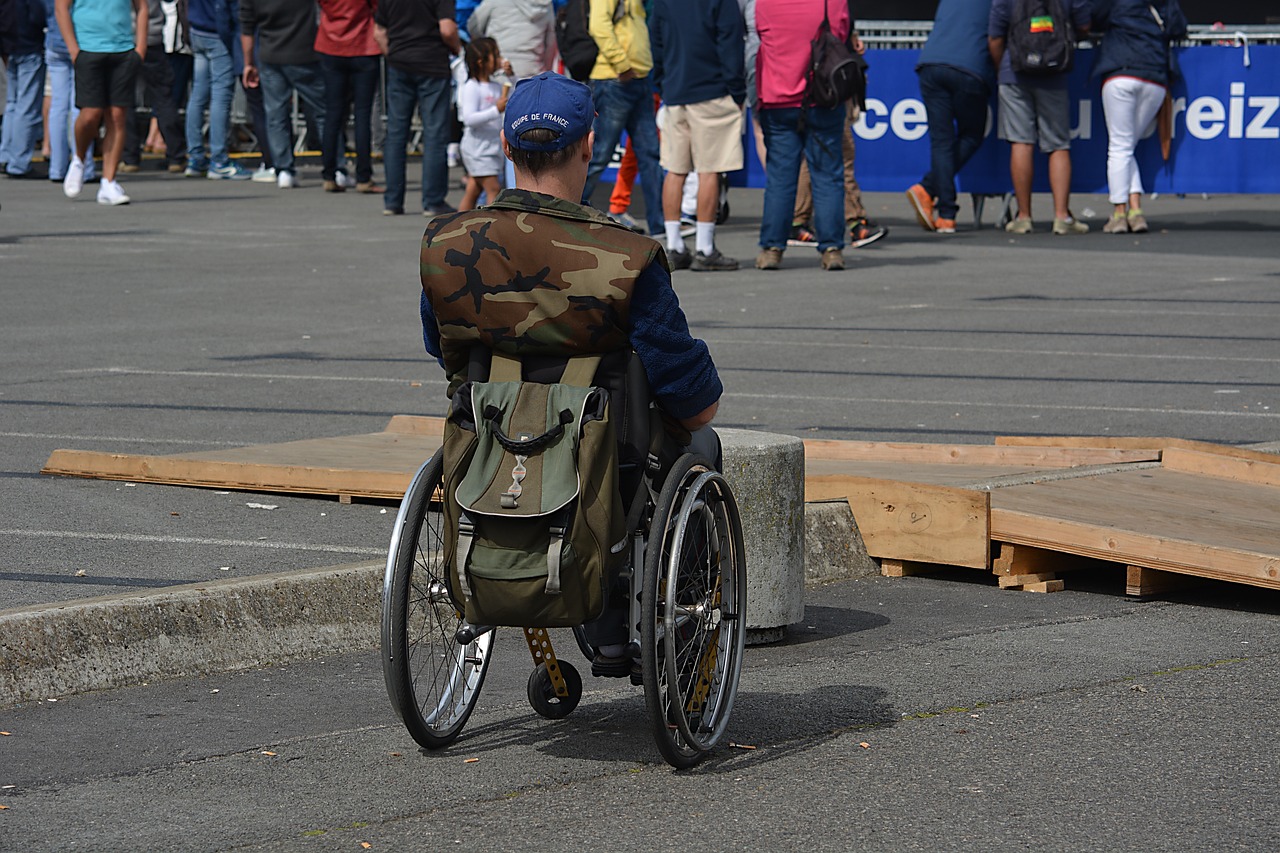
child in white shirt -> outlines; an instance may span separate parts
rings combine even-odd
[[[459,111],[464,127],[461,149],[462,160],[467,173],[466,187],[459,210],[473,210],[482,191],[490,203],[500,191],[499,175],[503,172],[504,159],[500,139],[502,117],[511,87],[509,82],[498,83],[492,79],[500,70],[510,74],[510,65],[501,55],[496,41],[491,38],[477,38],[466,46],[465,59],[469,75],[459,94]]]

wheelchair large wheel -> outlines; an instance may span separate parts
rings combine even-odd
[[[455,604],[449,590],[441,534],[442,516],[430,512],[430,501],[442,482],[443,463],[439,452],[418,471],[404,497],[395,524],[384,581],[381,630],[381,645],[384,679],[392,705],[415,741],[430,750],[444,747],[456,739],[473,710],[489,665],[494,631],[485,632],[468,644],[459,643],[456,634],[462,623],[461,609]]]
[[[701,458],[688,453],[675,462],[659,496],[645,553],[645,577],[642,593],[641,664],[650,721],[657,745],[664,758],[676,768],[690,767],[707,756],[723,736],[727,728],[740,677],[745,635],[746,582],[744,549],[738,508],[726,481]]]

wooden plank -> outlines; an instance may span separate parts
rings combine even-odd
[[[1026,592],[1047,593],[1062,591],[1065,587],[1065,582],[1062,580],[1050,580],[1039,582],[1026,584],[1021,587],[1021,590]]]
[[[849,477],[843,480],[838,496],[847,498],[869,555],[877,558],[989,569],[989,493],[877,479]]]
[[[1148,532],[1127,530],[1003,509],[992,508],[991,513],[991,535],[1001,540],[1126,564],[1140,564],[1161,570],[1280,589],[1280,555],[1246,551],[1238,548],[1214,547],[1193,539],[1177,539]]]
[[[885,558],[881,562],[881,576],[898,578],[912,576],[934,570],[934,567],[927,564],[908,561],[897,560]]]
[[[1147,449],[1132,449],[1077,447],[1005,447],[986,445],[954,445],[817,440],[804,440],[806,459],[818,459],[856,461],[883,461],[909,463],[1028,466],[1058,468],[1155,460],[1159,457]]]
[[[999,577],[998,584],[1001,589],[1021,587],[1025,585],[1055,580],[1055,573],[1051,572],[1042,572],[1044,573],[1009,575],[1003,575]]]
[[[438,417],[403,415],[394,415],[385,427],[383,432],[403,434],[443,436],[443,430],[446,419]]]
[[[994,439],[995,446],[1008,447],[1051,447],[1162,451],[1168,449],[1190,450],[1241,459],[1250,459],[1261,462],[1277,462],[1277,454],[1234,446],[1170,437],[1073,436],[999,436]]]
[[[1268,458],[1263,461],[1178,448],[1171,448],[1164,451],[1161,466],[1168,470],[1232,480],[1238,482],[1269,486],[1280,486],[1280,456],[1265,453]]]
[[[1058,552],[1005,542],[999,542],[998,551],[992,563],[992,571],[998,575],[1025,575],[1041,573],[1052,574],[1063,569],[1063,563],[1071,558]]]
[[[1126,594],[1135,597],[1146,597],[1163,594],[1192,586],[1204,582],[1192,576],[1167,572],[1136,565],[1127,565],[1126,570]]]

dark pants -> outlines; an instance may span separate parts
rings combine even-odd
[[[320,53],[320,63],[326,91],[326,113],[322,143],[322,177],[326,180],[333,180],[343,158],[348,106],[353,105],[356,158],[356,180],[361,183],[372,182],[372,108],[379,75],[379,58],[375,56],[345,57]]]
[[[928,120],[931,151],[931,170],[920,182],[924,189],[937,199],[936,211],[939,218],[954,219],[958,212],[955,177],[982,144],[985,129],[989,91],[983,81],[972,75],[948,66],[929,64],[921,67],[918,72],[920,89]]]
[[[444,203],[448,187],[447,147],[452,124],[450,120],[452,81],[447,77],[429,77],[402,70],[390,64],[387,70],[387,131],[384,149],[384,165],[385,181],[384,208],[403,213],[406,193],[406,157],[413,113],[416,108],[422,121],[421,199],[423,211]]]
[[[151,45],[141,65],[140,76],[145,88],[146,103],[151,106],[151,114],[156,118],[166,146],[166,158],[171,163],[186,165],[187,150],[185,130],[174,101],[174,78],[169,58],[160,45]],[[123,161],[133,166],[141,163],[141,143],[144,130],[136,113],[131,112],[127,121]]]

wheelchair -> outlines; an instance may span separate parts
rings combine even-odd
[[[612,372],[625,378],[608,386],[615,413],[621,403],[627,413],[619,423],[619,478],[627,521],[627,556],[615,585],[629,592],[621,611],[627,617],[631,683],[643,687],[649,724],[659,752],[675,768],[690,768],[710,755],[726,734],[741,674],[746,626],[746,562],[739,511],[730,487],[711,461],[665,440],[662,453],[653,453],[650,435],[660,430],[637,358],[627,352],[625,366]],[[441,514],[442,450],[422,465],[408,487],[396,518],[384,578],[381,620],[381,655],[390,703],[416,742],[430,751],[446,747],[457,740],[475,707],[493,658],[496,627],[468,624],[450,586],[450,570],[444,563]],[[534,666],[526,691],[533,710],[546,719],[563,719],[577,707],[582,694],[582,678],[571,664],[557,657],[546,628],[523,628]],[[590,662],[597,656],[585,625],[572,629],[578,647]]]

